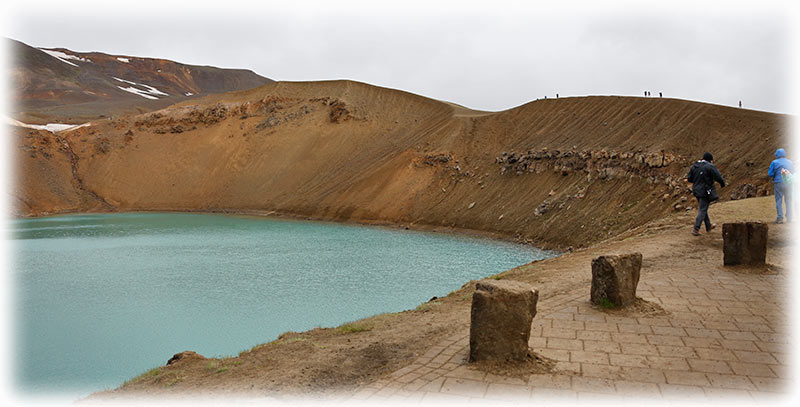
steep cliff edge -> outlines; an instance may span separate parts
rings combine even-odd
[[[65,211],[146,210],[233,211],[274,212],[319,219],[472,229],[532,242],[543,247],[584,247],[673,212],[691,210],[694,201],[682,179],[693,161],[705,151],[710,151],[730,186],[720,192],[723,200],[767,193],[768,180],[764,174],[775,149],[788,143],[788,116],[672,99],[621,97],[583,97],[541,100],[498,113],[478,112],[404,92],[348,81],[298,83],[278,82],[255,89],[205,97],[146,114],[116,118],[57,134],[73,151],[74,172],[61,163],[68,154],[58,151],[64,143],[36,144],[51,156],[30,153],[37,139],[29,129],[17,129],[16,168],[25,170],[14,193],[18,215],[31,216]]]

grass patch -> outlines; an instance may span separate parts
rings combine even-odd
[[[597,305],[601,307],[601,308],[608,309],[617,308],[617,305],[612,301],[607,298],[602,298]]]
[[[340,326],[336,329],[338,333],[345,334],[361,332],[371,331],[372,327],[364,324],[351,323]]]
[[[215,374],[217,374],[225,372],[229,370],[229,367],[221,367],[215,371]]]
[[[441,304],[437,302],[427,302],[419,305],[414,309],[417,311],[423,312],[428,311]]]
[[[152,378],[158,377],[163,371],[161,367],[156,367],[145,372],[123,383],[123,387],[134,383],[140,381]]]

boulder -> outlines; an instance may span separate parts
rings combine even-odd
[[[639,280],[642,261],[642,253],[630,253],[632,254],[601,256],[592,260],[592,278],[590,299],[593,304],[604,305],[610,303],[616,306],[625,306],[636,299],[636,290]]]
[[[193,351],[184,351],[179,353],[175,354],[167,361],[166,365],[172,365],[176,363],[188,360],[194,359],[205,360],[205,357]]]
[[[536,313],[536,307],[538,299],[538,291],[531,286],[521,282],[505,280],[482,280],[477,283],[475,292],[473,296],[471,312],[469,361],[474,362],[486,360],[499,361],[524,361],[528,356],[528,345],[532,320]]]
[[[765,264],[767,246],[768,228],[767,224],[759,222],[742,222],[738,223],[727,223],[723,224],[723,243],[724,265],[727,266],[744,264],[745,265],[761,265]]]

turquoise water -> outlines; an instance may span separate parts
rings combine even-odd
[[[10,221],[15,327],[13,338],[16,386],[23,394],[58,394],[76,397],[113,387],[149,369],[165,363],[174,353],[191,349],[208,357],[229,356],[274,339],[284,331],[304,331],[318,326],[331,327],[371,315],[414,308],[434,296],[443,296],[467,282],[551,255],[535,248],[483,239],[373,227],[215,215],[150,213],[144,214],[95,214]]]

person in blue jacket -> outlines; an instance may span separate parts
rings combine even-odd
[[[791,161],[786,158],[786,154],[784,149],[780,148],[775,151],[776,159],[771,162],[768,172],[769,177],[773,178],[775,199],[776,203],[777,217],[775,223],[783,223],[784,216],[783,205],[785,202],[786,212],[786,220],[791,223],[792,217],[792,195],[791,186],[784,178],[784,173],[789,174],[793,174],[793,165]]]

